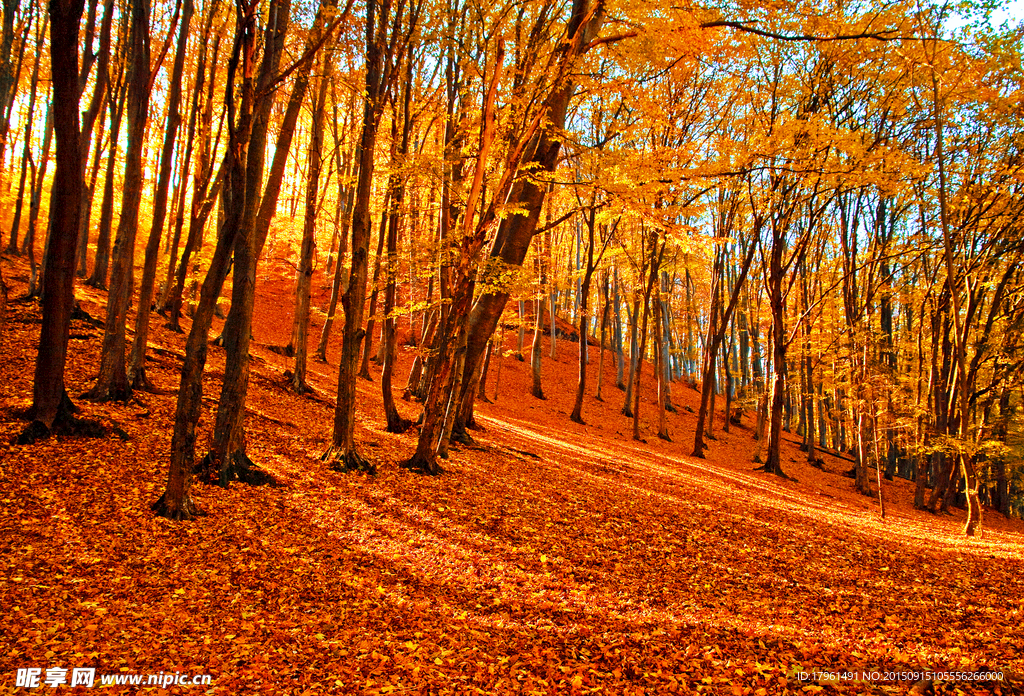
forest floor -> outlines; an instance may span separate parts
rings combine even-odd
[[[982,537],[962,538],[963,510],[937,516],[912,510],[913,483],[883,482],[887,516],[879,517],[877,501],[854,492],[847,461],[824,453],[824,470],[811,469],[794,442],[783,447],[788,480],[754,471],[750,419],[723,434],[720,411],[706,460],[690,458],[698,395],[689,385],[673,384],[672,443],[658,440],[649,364],[645,364],[641,443],[635,441],[606,355],[602,403],[593,399],[598,351],[593,349],[584,427],[569,421],[577,370],[577,346],[559,338],[554,361],[545,338],[543,376],[547,400],[530,396],[528,364],[504,356],[494,403],[478,403],[477,447],[454,446],[442,477],[423,477],[398,467],[414,450],[416,433],[385,433],[377,367],[372,382],[362,380],[358,442],[380,471],[376,477],[331,472],[319,459],[330,439],[339,341],[335,331],[329,365],[310,360],[314,396],[296,397],[283,386],[291,361],[267,348],[289,342],[294,271],[282,263],[264,273],[258,291],[247,426],[249,455],[279,480],[277,487],[193,487],[195,499],[208,515],[186,524],[154,517],[149,506],[164,490],[183,336],[166,331],[154,314],[148,373],[163,394],[139,394],[128,404],[95,404],[77,398],[96,378],[102,330],[76,320],[72,329],[66,385],[85,416],[125,431],[122,437],[53,439],[22,447],[13,442],[25,425],[17,415],[29,405],[40,314],[35,304],[11,302],[0,335],[0,596],[5,624],[0,641],[0,682],[13,693],[17,670],[93,667],[97,674],[210,674],[210,686],[110,687],[125,693],[302,694],[346,693],[499,694],[708,694],[907,693],[906,672],[1005,672],[1004,681],[967,681],[968,674],[946,674],[936,685],[939,694],[1024,694],[1024,524],[986,510]],[[210,348],[198,455],[208,441],[223,366],[223,350]],[[83,287],[75,290],[84,310],[102,320],[106,294]],[[10,259],[4,272],[15,298],[26,290],[27,267]],[[415,349],[403,345],[395,385],[402,387]],[[328,290],[317,277],[315,305],[323,308]],[[403,416],[416,418],[417,405],[399,400]],[[488,395],[494,397],[498,358],[489,373]],[[505,349],[514,349],[515,330],[506,330]]]

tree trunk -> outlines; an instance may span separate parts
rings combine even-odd
[[[403,400],[411,400],[414,396],[422,399],[422,391],[421,386],[424,361],[424,354],[433,344],[439,319],[439,311],[435,309],[431,314],[424,327],[423,334],[419,343],[420,349],[414,359],[403,395]]]
[[[99,52],[94,56],[87,56],[84,60],[79,80],[80,88],[84,91],[93,60],[98,59],[97,69],[93,93],[88,107],[83,114],[82,132],[83,150],[83,161],[88,157],[88,144],[92,138],[92,132],[96,119],[103,110],[104,104],[108,97],[109,65],[114,4],[113,0],[106,0],[101,28]],[[87,270],[87,251],[91,211],[102,148],[102,126],[96,138],[94,160],[91,181],[88,187],[83,187],[82,213],[80,223],[78,248],[78,267],[77,274],[81,277],[85,277]],[[93,19],[92,14],[97,3],[93,2],[90,8],[90,25]],[[87,28],[87,38],[91,34]]]
[[[336,212],[338,220],[338,248],[330,298],[326,317],[317,348],[317,360],[327,363],[327,347],[337,309],[338,300],[346,284],[344,261],[346,255],[352,211],[352,188],[347,183],[352,168],[351,152],[346,151],[342,164],[341,142],[337,132],[338,111],[336,103],[334,107],[335,145],[338,173],[338,198]]]
[[[313,112],[312,133],[308,156],[309,177],[307,181],[305,218],[299,268],[296,287],[296,303],[293,336],[291,343],[295,359],[294,371],[291,382],[292,389],[298,393],[305,393],[309,389],[306,383],[307,353],[307,341],[309,322],[316,220],[318,209],[319,182],[322,163],[324,113],[328,86],[331,79],[332,60],[329,56],[324,62],[324,73],[320,80],[320,86]]]
[[[274,94],[270,87],[277,73],[288,29],[291,0],[270,0],[263,43],[264,52],[256,82],[244,177],[232,183],[237,187],[231,193],[231,206],[240,205],[240,215],[232,211],[230,220],[240,228],[233,234],[232,306],[223,331],[225,354],[225,372],[217,410],[212,448],[202,464],[204,476],[226,487],[228,481],[251,466],[245,451],[244,419],[249,375],[249,350],[259,250],[259,230],[258,213],[262,211],[260,192],[262,188],[267,138]]]
[[[96,385],[88,392],[88,397],[100,401],[114,400],[125,401],[130,398],[132,390],[128,380],[125,358],[127,313],[131,303],[134,272],[134,255],[142,193],[143,173],[142,159],[149,106],[150,54],[150,13],[149,0],[133,0],[131,6],[127,100],[128,142],[120,216],[113,254],[114,255],[99,372]],[[148,313],[148,308],[139,310]]]
[[[175,141],[181,120],[180,110],[182,76],[193,7],[193,0],[183,0],[177,47],[170,80],[170,91],[167,104],[167,117],[157,186],[153,204],[153,217],[152,226],[146,248],[136,318],[135,331],[130,360],[130,386],[134,389],[152,390],[152,386],[146,375],[145,365],[148,337],[150,312],[155,283],[160,240],[162,235],[166,213],[172,168]]]
[[[371,285],[372,289],[369,306],[369,315],[366,325],[361,361],[358,376],[369,381],[372,380],[369,370],[369,363],[373,348],[373,339],[379,292],[380,273],[386,233],[387,216],[382,214],[378,232],[378,241]],[[385,211],[388,207],[391,195],[390,191],[385,202]]]
[[[963,443],[968,439],[969,427],[968,415],[971,395],[968,381],[967,364],[966,327],[961,311],[959,292],[956,286],[958,268],[953,256],[951,234],[947,209],[946,179],[944,157],[944,122],[940,103],[938,78],[933,62],[931,76],[932,80],[934,116],[933,121],[936,133],[935,153],[938,167],[939,185],[940,220],[943,239],[944,258],[947,274],[947,284],[952,304],[954,324],[954,344],[957,367],[959,400],[959,438]],[[967,499],[967,519],[964,529],[965,536],[974,537],[982,523],[982,512],[978,494],[978,484],[973,455],[962,451],[959,455]]]
[[[499,222],[491,254],[509,266],[521,266],[535,232],[547,186],[531,177],[522,177],[515,180],[508,193],[507,203],[527,213],[505,216]],[[577,87],[567,76],[561,84],[557,83],[543,101],[542,112],[546,126],[534,132],[525,144],[524,170],[554,171],[561,147],[561,131],[565,126],[569,103]],[[573,0],[563,44],[558,59],[560,76],[572,73],[571,67],[587,49],[603,21],[603,4],[591,5],[590,0]],[[473,305],[468,331],[464,371],[470,375],[475,371],[486,344],[493,334],[509,296],[505,291],[484,293]]]
[[[599,401],[604,401],[602,393],[603,377],[603,362],[606,348],[607,330],[609,321],[610,309],[610,304],[609,281],[606,271],[601,284],[602,291],[602,295],[604,299],[600,325],[600,340],[599,363],[597,385],[595,398]]]
[[[623,406],[621,410],[621,414],[632,419],[633,413],[632,405],[633,401],[634,381],[635,374],[638,368],[638,364],[642,357],[638,355],[638,335],[640,304],[639,294],[634,291],[635,296],[632,313],[627,310],[627,322],[631,331],[631,335],[629,359],[629,370],[628,379],[625,386],[626,391]]]
[[[108,104],[110,115],[110,138],[108,147],[109,151],[96,248],[92,273],[86,281],[87,285],[106,290],[110,258],[110,241],[113,222],[116,166],[122,120],[127,99],[128,80],[125,75],[121,75],[116,82],[112,97]]]
[[[633,401],[631,412],[633,424],[633,431],[632,436],[634,440],[641,441],[639,423],[642,364],[643,358],[646,347],[649,306],[649,293],[643,297],[643,304],[642,325],[640,331],[640,342],[636,357],[635,368],[631,380]]]
[[[396,320],[393,315],[396,302],[397,285],[398,237],[401,210],[404,200],[404,183],[398,175],[394,175],[390,213],[388,223],[386,245],[386,281],[384,297],[384,336],[382,341],[383,357],[381,384],[387,431],[394,433],[402,433],[412,426],[412,422],[402,417],[398,412],[394,397],[392,383],[397,348],[396,333]],[[404,163],[408,156],[412,122],[413,60],[407,59],[405,80],[403,85],[404,99],[402,110],[402,120],[401,143],[398,150],[398,164]],[[397,130],[393,125],[393,137]]]
[[[64,377],[71,313],[74,300],[74,268],[80,210],[83,171],[79,124],[78,51],[78,30],[85,0],[52,0],[49,5],[50,27],[50,58],[53,93],[54,132],[57,144],[56,167],[51,197],[50,235],[44,263],[48,280],[42,300],[42,322],[33,383],[32,428],[37,422],[47,434],[70,419],[72,407],[65,391]]]
[[[345,316],[332,442],[322,458],[337,470],[359,469],[373,473],[376,469],[358,453],[355,443],[356,376],[360,344],[364,334],[362,326],[366,296],[371,189],[374,166],[374,154],[380,117],[386,100],[389,73],[385,74],[383,54],[387,28],[391,22],[389,0],[384,0],[378,21],[376,0],[367,0],[365,29],[366,47],[365,95],[361,133],[357,158],[359,171],[353,210],[350,279],[342,298]],[[393,51],[396,45],[393,41],[388,48]],[[401,18],[395,18],[396,26]]]
[[[17,196],[15,206],[15,211],[10,233],[10,238],[5,253],[12,255],[18,255],[18,235],[22,214],[28,165],[31,158],[32,134],[39,82],[39,75],[42,53],[38,53],[34,62],[31,82],[27,116],[24,128],[24,141]],[[49,15],[45,15],[43,20],[39,25],[36,40],[36,46],[43,46],[43,36],[47,31]]]
[[[645,353],[652,292],[658,284],[658,276],[662,259],[667,243],[667,238],[662,243],[660,249],[658,245],[659,233],[656,229],[650,232],[650,269],[644,291],[642,326],[640,330],[641,340],[637,355],[636,370],[633,379],[633,440],[641,440],[639,423],[642,362]]]
[[[230,256],[242,217],[246,184],[246,156],[251,133],[254,92],[251,58],[256,38],[256,6],[252,5],[237,15],[235,45],[228,66],[228,83],[233,85],[237,71],[241,67],[241,101],[235,117],[234,90],[228,90],[226,98],[230,132],[224,167],[226,174],[224,222],[220,227],[216,247],[200,293],[200,297],[187,340],[178,395],[167,485],[164,493],[152,506],[157,515],[177,520],[188,520],[202,513],[190,498],[197,423],[202,405],[202,379],[207,353],[207,341],[216,303],[228,271]]]
[[[477,398],[489,404],[491,400],[486,393],[486,383],[494,347],[495,338],[492,338],[488,345],[485,355],[478,386]],[[499,352],[499,361],[500,359],[500,350]]]
[[[186,160],[190,158],[195,129],[199,130],[199,162],[193,174],[192,197],[190,211],[188,235],[178,265],[176,256],[179,241],[175,239],[168,268],[163,296],[158,304],[162,311],[171,313],[166,328],[181,333],[179,322],[185,281],[187,276],[189,260],[200,241],[207,217],[218,196],[223,174],[219,174],[211,192],[206,190],[212,178],[211,149],[211,139],[213,107],[213,85],[220,48],[220,35],[213,42],[213,57],[209,81],[205,77],[208,39],[213,19],[213,13],[209,12],[200,47],[191,109]],[[206,90],[205,102],[202,106],[204,84],[211,85]]]
[[[592,207],[587,218],[588,230],[588,241],[586,267],[579,291],[579,307],[578,311],[579,329],[579,359],[578,382],[574,406],[570,419],[578,423],[584,424],[581,412],[586,386],[588,355],[589,319],[589,301],[591,281],[596,267],[594,256],[596,212]],[[579,263],[579,235],[577,235],[577,263]]]
[[[518,317],[519,321],[516,358],[519,362],[524,362],[525,358],[523,353],[524,349],[526,323],[525,314],[525,304],[523,300],[519,298],[518,303]]]
[[[37,265],[35,259],[35,242],[39,213],[41,208],[43,188],[49,161],[54,132],[53,115],[53,107],[52,102],[47,110],[47,115],[44,127],[44,137],[40,164],[37,168],[30,160],[32,194],[29,212],[28,229],[22,248],[22,253],[29,256],[31,272],[28,290],[28,297],[38,297],[41,291],[41,285],[37,277]]]
[[[545,311],[545,303],[546,299],[542,293],[536,300],[535,323],[535,331],[531,351],[531,363],[532,385],[531,393],[536,398],[541,399],[545,399],[542,387],[541,379],[542,348],[541,343],[543,328],[543,319]]]
[[[621,314],[621,300],[619,290],[618,274],[616,268],[613,275],[613,293],[614,297],[613,301],[614,313],[614,353],[616,360],[616,387],[621,390],[625,390],[624,373],[623,336]]]
[[[655,314],[654,321],[655,353],[655,367],[657,376],[658,416],[658,438],[667,441],[671,441],[667,425],[666,397],[667,391],[667,383],[664,365],[664,355],[662,350],[664,339],[662,333],[663,324],[662,317],[662,303],[660,295],[660,288],[657,288],[654,303]]]
[[[718,351],[737,305],[757,246],[757,237],[760,233],[762,222],[758,217],[755,221],[755,227],[735,282],[731,290],[728,303],[717,324],[713,319],[709,327],[706,348],[707,353],[701,391],[701,402],[697,415],[693,456],[703,459],[703,452],[706,447],[703,440],[706,420],[713,417],[714,368]],[[713,306],[712,317],[717,313]],[[727,409],[726,420],[730,416]],[[715,307],[720,306],[716,301]]]

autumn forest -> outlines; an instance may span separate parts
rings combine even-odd
[[[0,578],[7,633],[0,641],[0,679],[18,692],[101,686],[158,693],[1024,694],[1024,134],[1024,23],[992,3],[913,0],[674,4],[653,0],[443,0],[3,0],[0,42]]]

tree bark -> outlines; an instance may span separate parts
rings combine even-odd
[[[154,197],[152,226],[146,248],[135,325],[135,333],[130,356],[130,384],[133,389],[152,390],[152,385],[146,376],[145,365],[148,337],[150,310],[154,289],[160,240],[162,236],[167,207],[175,142],[181,119],[180,112],[182,77],[190,24],[194,9],[192,0],[184,0],[181,9],[180,25],[175,58],[170,79],[170,91],[167,104],[167,117],[156,192]]]
[[[297,277],[295,317],[291,344],[296,359],[290,388],[301,394],[309,390],[306,380],[307,358],[307,341],[309,326],[310,303],[315,245],[315,234],[324,133],[323,125],[327,91],[331,78],[332,58],[324,60],[324,73],[320,78],[320,86],[313,112],[312,133],[308,156],[309,175],[307,183],[304,226],[299,268]]]
[[[228,271],[230,256],[243,211],[245,184],[247,150],[252,126],[252,111],[254,95],[252,57],[256,36],[256,5],[250,5],[238,11],[235,44],[228,66],[228,84],[233,85],[237,72],[241,67],[241,101],[236,110],[233,90],[227,90],[226,100],[230,133],[224,168],[227,173],[227,183],[225,187],[225,220],[219,231],[216,247],[200,293],[200,297],[187,340],[180,387],[177,401],[167,485],[164,493],[152,506],[157,515],[177,520],[187,520],[203,513],[191,500],[190,491],[192,482],[196,432],[202,401],[202,379],[207,353],[207,341],[216,303]]]
[[[531,364],[532,386],[531,392],[534,397],[540,399],[545,399],[542,387],[541,378],[542,349],[541,345],[546,299],[543,294],[536,299],[535,324],[535,331],[531,349]]]
[[[19,183],[15,206],[15,211],[10,233],[9,243],[5,251],[6,254],[19,255],[18,236],[23,207],[23,201],[29,161],[31,157],[32,133],[39,82],[39,74],[42,54],[38,53],[34,62],[31,82],[27,116],[24,128],[24,141],[22,159],[20,169]],[[36,46],[43,46],[43,36],[47,30],[49,18],[48,13],[40,23],[36,38]]]
[[[361,132],[357,159],[358,173],[353,210],[350,277],[348,285],[342,297],[345,321],[342,333],[342,347],[331,445],[322,456],[334,470],[362,470],[375,473],[375,467],[358,452],[355,442],[356,377],[360,343],[364,335],[362,324],[366,298],[371,188],[374,169],[374,155],[379,123],[393,74],[390,67],[397,41],[386,43],[389,25],[394,22],[392,39],[401,31],[401,10],[404,5],[401,1],[393,19],[391,15],[391,0],[383,0],[378,17],[377,0],[366,0],[365,43],[366,51],[365,96]]]
[[[113,251],[114,259],[107,305],[105,327],[97,383],[88,393],[88,398],[100,401],[114,400],[125,401],[130,398],[132,390],[128,380],[125,358],[127,313],[131,302],[134,271],[134,254],[141,200],[143,177],[142,160],[145,130],[149,107],[150,53],[150,11],[149,0],[133,0],[131,5],[127,99],[128,145],[126,152],[125,175],[119,223]]]
[[[383,359],[381,384],[387,431],[394,433],[404,432],[413,424],[399,414],[395,402],[392,385],[397,346],[396,335],[396,321],[393,315],[396,302],[397,286],[398,242],[399,225],[405,190],[404,183],[398,175],[394,174],[393,179],[391,204],[387,230],[386,249],[386,281],[384,297],[384,336],[382,341]],[[401,143],[398,149],[398,164],[403,164],[408,155],[412,124],[413,62],[411,58],[407,60],[403,93]],[[393,126],[393,136],[397,129]]]
[[[87,285],[106,290],[110,259],[111,232],[113,224],[115,185],[115,175],[122,122],[127,99],[128,78],[122,73],[116,80],[108,106],[110,117],[110,131],[109,150],[103,198],[101,204],[100,219],[92,273],[86,281]]]
[[[563,46],[556,67],[561,78],[543,100],[541,113],[547,125],[534,133],[525,144],[524,171],[552,172],[556,166],[561,146],[560,132],[565,126],[569,103],[577,87],[568,76],[574,63],[584,54],[600,27],[603,19],[603,4],[591,4],[591,0],[573,0]],[[548,185],[531,177],[521,177],[512,184],[507,201],[512,206],[524,210],[525,214],[510,215],[501,219],[490,255],[510,266],[521,266],[535,232]],[[467,375],[475,371],[488,341],[492,337],[509,296],[507,291],[484,293],[473,305],[467,336],[467,350],[464,369]]]
[[[262,187],[269,121],[274,95],[270,87],[277,74],[289,26],[290,0],[270,0],[263,43],[264,51],[255,85],[251,123],[248,133],[247,152],[244,179],[233,183],[244,188],[235,190],[230,194],[233,207],[240,201],[241,215],[231,217],[239,229],[233,233],[232,307],[223,331],[225,354],[225,372],[217,410],[212,447],[202,466],[204,476],[224,486],[243,470],[248,470],[251,463],[246,454],[244,420],[249,374],[249,352],[257,266],[259,258],[259,234],[257,216],[262,210],[260,191]]]
[[[50,59],[53,94],[54,131],[56,142],[56,169],[51,197],[50,240],[44,261],[47,284],[42,300],[42,321],[34,377],[31,416],[48,433],[70,418],[72,407],[65,390],[64,377],[71,313],[74,300],[74,269],[83,177],[79,116],[78,55],[78,30],[85,0],[51,0],[49,5],[50,27]]]

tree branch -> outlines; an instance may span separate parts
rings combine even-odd
[[[785,41],[804,41],[825,42],[860,39],[871,39],[881,41],[889,41],[916,38],[903,36],[896,33],[896,30],[886,30],[874,32],[865,32],[854,34],[845,34],[826,37],[807,34],[782,34],[762,29],[752,26],[758,20],[740,21],[732,21],[718,20],[699,24],[700,28],[712,28],[721,27],[730,28],[768,38]]]

